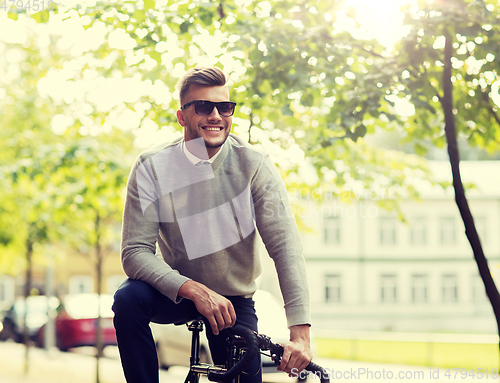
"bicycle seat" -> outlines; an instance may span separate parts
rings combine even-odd
[[[185,320],[172,323],[176,326],[179,326],[192,323],[192,322],[199,321],[203,322],[205,318],[204,317],[200,315],[199,317],[192,319]]]

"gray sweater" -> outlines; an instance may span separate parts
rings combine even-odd
[[[141,154],[133,167],[128,183],[123,222],[121,258],[124,270],[128,277],[146,282],[174,301],[179,302],[178,290],[183,283],[192,279],[225,296],[251,296],[256,290],[255,280],[261,272],[257,235],[261,236],[268,252],[275,264],[284,301],[289,326],[310,323],[309,310],[309,296],[300,236],[289,204],[285,185],[275,166],[267,155],[240,140],[237,136],[230,134],[214,162],[207,166],[195,166],[187,158],[182,149],[182,139],[156,147]],[[156,243],[161,251],[156,253]]]

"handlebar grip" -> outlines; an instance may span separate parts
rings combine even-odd
[[[319,374],[320,382],[323,383],[329,383],[330,381],[330,377],[329,372],[320,366],[313,362],[310,362],[308,366],[305,369],[308,371],[315,373],[315,376]]]
[[[246,340],[247,348],[243,356],[232,368],[225,372],[210,371],[206,377],[211,381],[225,382],[234,379],[244,371],[252,362],[257,355],[258,351],[258,346],[257,339],[253,331],[246,327],[241,325],[237,325],[230,328],[234,333],[242,337]]]
[[[320,381],[322,383],[330,383],[330,376],[327,370],[326,370],[317,364],[311,361],[305,370],[315,373],[315,375],[319,375]],[[284,350],[283,346],[274,343],[269,340],[267,346],[272,354],[276,355],[277,359],[274,362],[278,365],[280,361],[283,354]]]

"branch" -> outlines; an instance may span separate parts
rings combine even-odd
[[[254,125],[253,124],[253,114],[251,111],[249,116],[250,124],[248,130],[248,143],[251,144],[251,130]]]
[[[491,303],[497,324],[497,327],[500,333],[500,295],[496,287],[475,226],[472,214],[470,210],[461,178],[459,164],[460,160],[457,139],[457,135],[453,110],[453,85],[451,80],[452,74],[452,64],[451,60],[453,51],[453,43],[451,34],[445,30],[444,68],[443,71],[443,99],[441,103],[445,117],[445,132],[448,145],[448,152],[451,166],[453,181],[453,185],[455,192],[455,200],[465,227],[465,234],[471,246],[477,266],[485,287],[486,293]]]
[[[218,11],[219,13],[220,21],[222,21],[225,17],[225,15],[223,5],[223,0],[221,0],[220,4],[219,5]]]
[[[487,105],[486,106],[486,107],[488,111],[500,127],[500,118],[494,110],[490,103],[491,102],[491,98],[484,92],[483,93],[481,89],[478,90],[481,91],[483,101],[485,101]]]
[[[364,52],[376,57],[381,58],[386,60],[390,59],[390,57],[386,57],[371,50],[370,50],[363,46],[358,44],[347,44],[354,48],[357,48]]]

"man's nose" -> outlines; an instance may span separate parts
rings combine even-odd
[[[215,105],[212,111],[208,116],[208,119],[215,120],[222,120],[222,118],[216,106]]]

